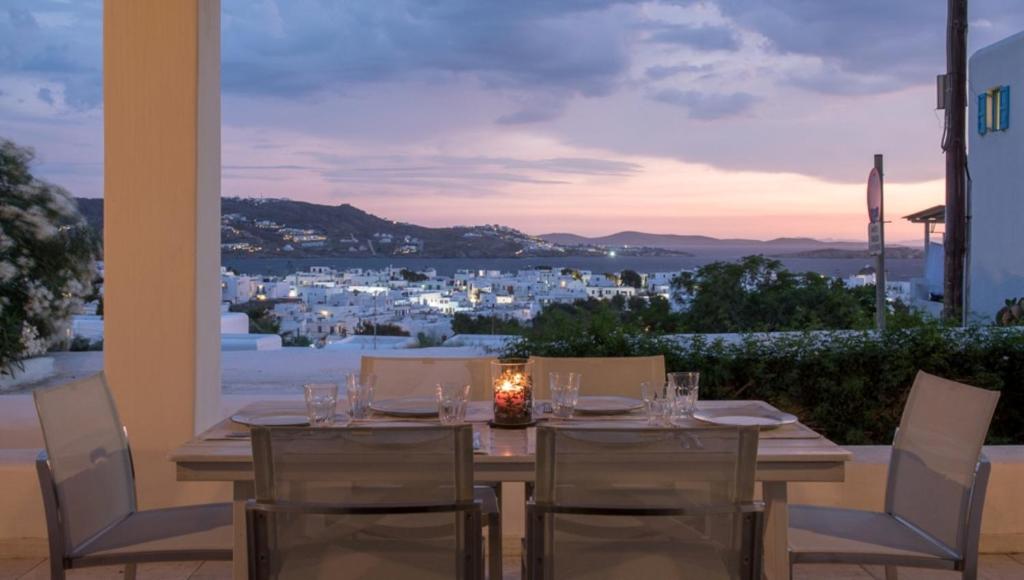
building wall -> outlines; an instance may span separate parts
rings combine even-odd
[[[968,206],[971,219],[969,236],[967,310],[972,319],[990,320],[1008,297],[1024,296],[1024,230],[1021,226],[1024,204],[1024,119],[1018,104],[1024,97],[1024,31],[976,52],[970,59],[968,96],[969,108],[968,124],[969,166],[973,183]],[[1006,131],[990,131],[981,136],[978,129],[978,95],[996,86],[1010,86],[1010,125]]]

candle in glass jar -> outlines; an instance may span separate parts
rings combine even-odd
[[[494,408],[495,424],[511,426],[529,424],[532,420],[532,402],[530,376],[528,369],[528,364],[518,363],[495,363],[493,378],[494,392]]]

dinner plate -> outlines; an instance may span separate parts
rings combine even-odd
[[[756,426],[766,430],[797,422],[797,417],[791,414],[758,407],[752,407],[734,408],[707,409],[694,412],[693,417],[698,420],[717,425],[726,426]]]
[[[292,414],[273,414],[259,415],[237,414],[231,417],[231,420],[237,423],[252,426],[303,426],[308,425],[308,418],[306,415]]]
[[[427,397],[410,397],[408,398],[402,398],[386,399],[378,401],[374,401],[370,406],[373,411],[381,414],[399,417],[433,417],[438,415],[438,405],[435,399]]]
[[[601,415],[624,414],[643,408],[643,402],[633,398],[617,396],[580,396],[575,409],[580,414]]]

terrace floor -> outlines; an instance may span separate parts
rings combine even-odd
[[[185,562],[183,563],[149,564],[139,566],[137,577],[141,580],[229,580],[231,576],[231,564],[224,562]],[[884,572],[881,567],[848,565],[805,565],[796,567],[793,580],[884,580]],[[1024,554],[1008,555],[982,555],[979,576],[980,580],[1024,580]],[[44,580],[50,575],[46,559],[0,559],[0,580]],[[122,567],[98,567],[69,571],[68,578],[115,580],[122,576]],[[961,578],[957,573],[926,570],[900,569],[900,580],[952,580]],[[506,557],[504,580],[520,580],[519,563],[517,557]]]

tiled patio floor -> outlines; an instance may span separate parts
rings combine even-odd
[[[230,580],[230,563],[220,562],[191,562],[186,563],[151,564],[139,566],[137,577],[141,580]],[[884,580],[884,571],[879,567],[865,567],[849,565],[808,565],[796,567],[794,580]],[[983,580],[1024,580],[1024,554],[982,556],[979,578]],[[42,559],[0,559],[0,580],[44,580],[50,577],[47,562]],[[67,576],[71,579],[118,579],[123,575],[120,567],[99,567],[95,568],[70,571]],[[899,580],[952,580],[961,578],[959,574],[926,570],[900,569]],[[519,564],[516,558],[506,558],[504,580],[520,580]]]

